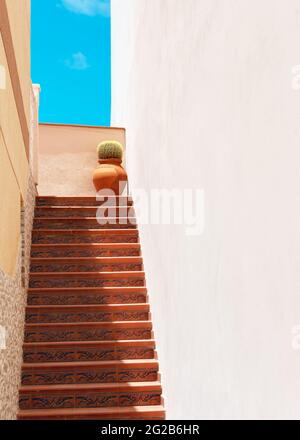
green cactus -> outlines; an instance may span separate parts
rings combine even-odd
[[[112,158],[121,160],[123,155],[123,149],[122,144],[116,141],[102,141],[97,147],[98,158],[101,160],[102,159],[107,159]]]

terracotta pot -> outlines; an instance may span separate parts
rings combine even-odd
[[[127,178],[127,173],[121,165],[122,161],[119,159],[101,159],[98,166],[95,170],[93,174],[93,183],[95,188],[97,192],[101,190],[113,190],[116,195],[121,195],[126,186]]]

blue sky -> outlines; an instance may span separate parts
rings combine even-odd
[[[32,0],[32,16],[31,67],[32,81],[41,85],[41,97],[40,122],[110,126],[111,88],[110,59],[110,0]]]

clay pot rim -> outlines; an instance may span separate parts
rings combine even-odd
[[[122,163],[122,159],[114,158],[107,158],[105,159],[98,159],[98,163],[101,164],[118,164],[118,165]]]

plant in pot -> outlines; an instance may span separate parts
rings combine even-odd
[[[99,164],[93,174],[93,183],[97,192],[102,190],[102,194],[105,194],[105,190],[109,190],[107,192],[109,195],[113,190],[116,196],[121,195],[126,186],[127,180],[127,174],[122,166],[123,148],[119,142],[115,141],[102,141],[97,147],[98,160]]]

